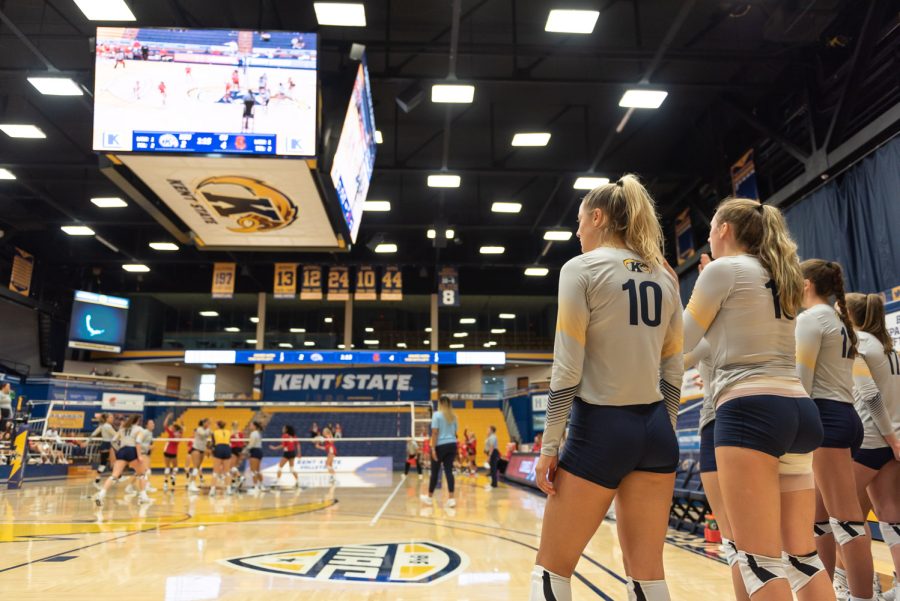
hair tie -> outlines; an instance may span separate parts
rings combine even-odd
[[[761,203],[757,205],[756,210],[760,215],[762,215],[764,210],[764,205]]]
[[[615,185],[621,188],[624,186],[623,181],[620,177],[615,183]]]

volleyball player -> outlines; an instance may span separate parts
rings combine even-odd
[[[331,483],[335,481],[335,470],[333,466],[334,460],[336,456],[336,450],[332,430],[328,427],[324,427],[321,444],[317,442],[315,446],[317,449],[326,451],[326,467],[329,474]]]
[[[183,433],[181,425],[177,423],[170,425],[174,414],[168,413],[164,420],[164,431],[170,440],[166,445],[164,449],[164,479],[163,490],[166,491],[170,485],[173,491],[176,485],[176,477],[179,469],[177,461],[178,451],[180,445],[180,441],[175,439],[181,438]]]
[[[203,461],[209,442],[209,438],[211,433],[209,429],[209,418],[202,418],[194,432],[194,439],[189,454],[192,464],[189,480],[189,492],[194,493],[200,492],[200,488],[196,485],[196,480],[200,473]]]
[[[295,479],[295,486],[299,488],[300,484],[299,478],[294,468],[295,461],[299,454],[299,443],[295,436],[295,432],[293,426],[286,424],[282,430],[281,443],[278,445],[270,445],[271,450],[277,450],[281,449],[283,453],[278,465],[276,480],[276,485],[280,483],[281,473],[285,464],[288,464],[291,473]]]
[[[115,461],[114,454],[112,448],[112,442],[116,435],[116,430],[113,424],[114,420],[114,414],[99,414],[101,424],[91,433],[90,438],[100,436],[101,440],[98,449],[98,464],[94,484],[98,491],[101,487],[100,482],[102,476],[109,468],[111,463]]]
[[[433,495],[441,476],[441,468],[443,468],[447,482],[448,498],[446,502],[447,507],[452,508],[456,506],[454,494],[455,490],[455,479],[453,473],[453,464],[454,458],[457,454],[457,428],[458,422],[449,398],[442,396],[438,402],[438,410],[432,415],[431,430],[430,456],[432,460],[428,494],[419,496],[422,502],[430,505],[433,501]]]
[[[804,388],[818,408],[824,431],[822,446],[814,451],[813,457],[816,491],[815,539],[818,552],[829,574],[833,576],[835,565],[835,541],[840,545],[852,600],[869,600],[873,598],[873,568],[870,538],[856,493],[852,455],[862,444],[863,426],[854,406],[852,373],[857,344],[857,338],[847,312],[841,266],[837,263],[811,258],[800,264],[804,281],[802,305],[805,310],[797,317],[796,334],[797,370]],[[837,312],[830,302],[833,296],[836,302]]]
[[[404,468],[404,475],[408,475],[412,462],[415,462],[419,479],[422,479],[422,462],[418,444],[414,438],[408,438],[406,447],[407,457]]]
[[[662,556],[678,458],[678,445],[674,430],[683,372],[681,306],[675,280],[664,269],[662,251],[663,237],[652,198],[634,175],[625,175],[616,182],[589,191],[578,209],[578,233],[582,254],[568,261],[560,271],[558,312],[549,402],[540,458],[535,468],[537,486],[548,495],[536,563],[532,573],[531,600],[571,600],[570,577],[584,549],[616,498],[617,529],[623,552],[629,600],[668,601]],[[568,417],[570,431],[560,458],[558,451]]]
[[[230,442],[231,456],[229,473],[231,474],[232,488],[236,491],[240,489],[244,479],[242,475],[241,465],[243,464],[244,457],[243,450],[246,443],[246,437],[243,431],[241,430],[237,421],[232,421],[232,433]]]
[[[848,311],[858,337],[858,352],[853,369],[855,406],[862,419],[864,431],[863,443],[854,456],[854,468],[857,494],[865,516],[872,507],[879,519],[879,527],[885,542],[889,545],[894,565],[895,580],[892,593],[894,601],[900,601],[900,586],[896,579],[900,571],[900,468],[900,356],[893,347],[892,340],[886,328],[884,302],[879,294],[850,293],[846,295]]]
[[[226,490],[226,494],[232,494],[232,490],[226,483],[226,478],[230,464],[232,452],[230,444],[232,434],[231,430],[226,429],[226,422],[220,419],[217,423],[217,428],[212,432],[213,452],[213,479],[210,488],[209,497],[215,496],[217,487],[220,486]]]
[[[693,350],[704,336],[710,345],[713,373],[709,392],[716,408],[714,435],[718,479],[738,554],[737,559],[748,595],[755,601],[790,600],[792,588],[801,601],[834,599],[834,592],[815,547],[813,536],[815,501],[812,472],[812,453],[822,442],[823,432],[818,410],[805,391],[796,372],[794,328],[803,293],[803,278],[793,241],[779,209],[748,199],[734,198],[721,202],[712,220],[709,240],[714,260],[699,275],[684,318],[684,349]]]
[[[137,437],[142,430],[140,423],[140,415],[132,415],[117,433],[115,439],[119,444],[111,477],[104,483],[103,487],[95,497],[95,501],[98,507],[102,506],[108,490],[119,478],[126,467],[132,467],[138,476],[137,481],[139,492],[138,502],[142,504],[152,502],[144,489],[145,482],[142,478],[145,468],[137,442]]]
[[[155,428],[155,421],[149,418],[146,422],[142,430],[137,437],[137,442],[141,451],[141,459],[144,465],[144,473],[143,478],[145,482],[145,489],[147,493],[157,492],[150,482],[150,476],[152,472],[151,467],[151,456],[153,440],[153,431]]]
[[[254,421],[251,425],[251,429],[248,442],[245,451],[249,457],[250,467],[254,485],[250,492],[257,493],[263,491],[263,477],[260,468],[261,461],[263,456],[262,441],[262,433],[263,427],[260,422]]]

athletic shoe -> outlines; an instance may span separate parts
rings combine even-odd
[[[850,590],[839,584],[835,582],[834,587],[836,601],[850,601]]]
[[[446,505],[448,508],[452,508],[456,507],[456,500],[453,498],[451,498],[447,500]]]
[[[132,495],[136,494],[136,490],[133,485],[129,484],[126,488],[125,491],[125,495]]]
[[[102,507],[106,494],[105,490],[101,490],[94,498],[95,503],[97,507]]]
[[[418,474],[418,480],[422,480],[423,479],[423,475],[422,474]]]
[[[426,504],[431,505],[433,502],[433,498],[428,496],[428,495],[424,494],[420,495],[420,501],[424,504]]]
[[[145,492],[141,492],[141,493],[138,497],[138,504],[148,504],[152,502],[150,498]]]
[[[495,488],[491,485],[486,485],[485,487],[484,485],[484,489],[486,492],[490,492]]]
[[[216,495],[216,490],[215,486],[210,488],[209,497],[215,497]]]
[[[148,484],[145,488],[145,492],[149,493],[153,493],[158,492],[158,489]]]
[[[195,484],[192,483],[188,485],[188,492],[193,493],[199,493],[201,492],[200,488],[195,485]]]

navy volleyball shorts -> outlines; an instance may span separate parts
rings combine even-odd
[[[779,458],[786,453],[802,454],[811,452],[820,446],[824,436],[818,409],[809,397],[786,397],[771,395],[754,395],[732,399],[717,407],[714,433],[715,447],[739,447],[753,449]]]
[[[559,467],[574,475],[610,489],[616,489],[627,475],[634,471],[643,471],[659,473],[674,473],[679,460],[678,443],[663,401],[649,404],[625,406],[592,405],[576,397],[572,407],[568,437],[563,447]]]
[[[717,472],[717,466],[715,454],[715,421],[711,421],[703,427],[700,433],[700,473]]]
[[[132,446],[124,446],[116,451],[116,460],[125,461],[129,463],[138,459],[138,454],[136,448]]]
[[[874,449],[860,449],[855,452],[853,456],[853,460],[858,463],[873,470],[879,470],[894,459],[893,450],[889,447],[882,447]]]
[[[231,447],[227,444],[216,444],[213,451],[213,456],[218,459],[222,460],[226,460],[231,458]]]
[[[250,449],[249,450],[249,455],[251,458],[258,459],[262,459],[263,455],[263,452],[261,448],[252,448]]]
[[[821,446],[829,448],[846,448],[851,449],[851,453],[855,453],[861,446],[864,435],[863,424],[853,405],[854,404],[825,399],[815,399],[814,401],[818,409],[824,432],[824,438]]]

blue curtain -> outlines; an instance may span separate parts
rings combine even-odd
[[[900,284],[900,137],[894,139],[852,168],[840,178],[824,186],[800,201],[785,213],[792,233],[799,246],[800,259],[818,258],[840,262],[844,268],[848,291],[877,292]]]

